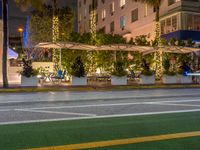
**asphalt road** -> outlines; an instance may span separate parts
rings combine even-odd
[[[200,111],[200,89],[155,89],[149,90],[118,91],[111,91],[107,92],[103,91],[95,92],[59,92],[37,93],[30,93],[0,94],[0,125],[7,124],[14,124],[34,122],[56,121],[61,120],[88,119],[96,118],[119,117],[128,116],[145,115],[149,115],[169,113],[178,113]]]

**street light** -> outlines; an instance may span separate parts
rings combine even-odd
[[[19,26],[18,31],[20,33],[24,32],[23,31],[23,28],[20,28]]]

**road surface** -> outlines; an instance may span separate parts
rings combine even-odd
[[[36,93],[16,93],[12,94],[6,93],[4,94],[0,93],[0,125],[7,124],[15,124],[35,122],[57,121],[62,120],[88,119],[99,118],[120,117],[127,116],[150,115],[159,114],[174,113],[193,112],[200,111],[200,89],[149,89],[147,90],[117,91],[112,91],[104,92],[106,91],[90,92],[58,92]]]

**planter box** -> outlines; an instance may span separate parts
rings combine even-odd
[[[34,87],[38,86],[38,81],[39,81],[37,77],[35,76],[28,78],[24,76],[21,76],[21,86],[24,87]]]
[[[111,84],[114,85],[127,85],[127,76],[120,77],[116,76],[112,76],[111,79]]]
[[[155,75],[149,76],[142,75],[140,76],[140,80],[139,84],[149,85],[150,84],[155,84]]]
[[[87,77],[79,77],[81,78],[73,76],[71,78],[71,85],[78,86],[88,85],[87,84]]]
[[[194,81],[192,81],[192,77],[191,76],[187,76],[179,75],[178,78],[179,78],[179,82],[182,84],[190,84]]]
[[[162,80],[163,83],[166,84],[176,84],[177,82],[177,76],[176,75],[172,76],[167,75],[163,75]]]

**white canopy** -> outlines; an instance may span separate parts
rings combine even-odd
[[[18,54],[14,51],[12,49],[8,48],[8,59],[17,59],[18,58]]]
[[[47,42],[43,43],[40,43],[34,47],[39,48],[47,48],[64,49],[71,49],[78,50],[95,51],[138,51],[144,53],[142,52],[150,51],[154,50],[154,48],[149,46],[139,46],[127,44],[119,44],[107,45],[95,46],[86,44],[70,42],[59,42],[55,43],[51,42]]]

